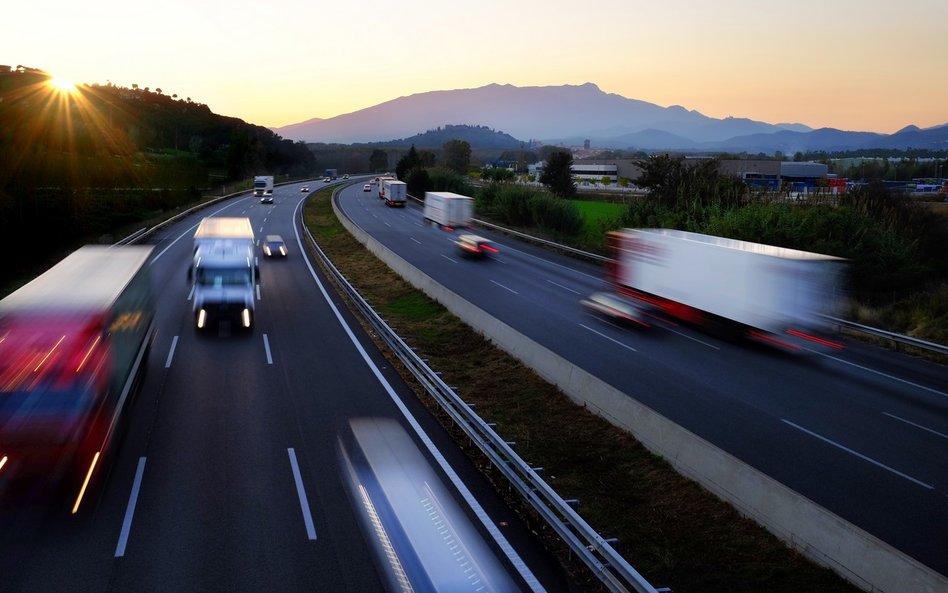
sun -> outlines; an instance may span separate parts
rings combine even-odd
[[[74,94],[77,92],[77,87],[72,81],[61,77],[53,77],[48,82],[48,84],[61,93]]]

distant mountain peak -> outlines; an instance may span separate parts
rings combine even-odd
[[[913,124],[910,124],[897,131],[896,134],[906,133],[911,132],[916,132],[922,129]]]

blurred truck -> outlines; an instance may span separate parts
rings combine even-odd
[[[473,217],[473,210],[474,198],[450,192],[425,192],[424,219],[446,229],[451,230],[456,227],[467,227]]]
[[[845,260],[832,256],[682,231],[665,229],[625,229],[609,233],[607,242],[613,252],[613,260],[607,266],[607,276],[613,288],[612,292],[595,294],[583,302],[587,307],[610,316],[646,325],[650,315],[667,316],[693,323],[738,329],[742,335],[789,350],[797,350],[805,345],[813,347],[842,347],[825,337],[832,329],[825,317],[836,314]]]
[[[128,405],[147,362],[147,355],[154,331],[154,310],[148,261],[152,248],[140,246],[109,247],[88,245],[76,251],[32,281],[0,301],[0,483],[5,494],[25,491],[66,496],[74,514],[110,453],[122,413]]]
[[[195,233],[193,259],[189,272],[189,278],[192,282],[194,323],[199,330],[221,322],[235,322],[243,329],[251,330],[254,319],[254,283],[259,274],[254,250],[255,240],[249,218],[231,217],[211,217],[202,219]]]
[[[336,180],[338,176],[338,172],[337,169],[333,168],[327,168],[326,170],[325,168],[324,176],[329,178],[332,180]]]
[[[267,196],[272,196],[274,184],[274,180],[273,176],[255,176],[254,181],[254,197],[261,198]]]
[[[404,207],[407,199],[407,184],[401,181],[386,179],[381,185],[380,193],[382,198],[388,206]]]

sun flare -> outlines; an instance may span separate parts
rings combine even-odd
[[[54,77],[49,80],[49,84],[58,91],[64,93],[74,94],[77,90],[76,85],[70,80],[60,77]]]

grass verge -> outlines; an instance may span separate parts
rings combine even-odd
[[[618,537],[617,550],[655,586],[672,588],[675,593],[731,593],[735,591],[782,593],[853,593],[859,590],[828,570],[814,565],[753,522],[740,516],[733,508],[679,474],[628,435],[575,404],[556,389],[401,279],[348,234],[337,220],[330,205],[331,189],[324,189],[311,198],[304,211],[304,220],[328,256],[374,308],[381,311],[404,339],[451,385],[458,385],[465,400],[476,405],[479,415],[496,425],[505,440],[517,442],[518,454],[533,465],[544,467],[545,478],[562,497],[581,500],[580,513],[603,537]],[[550,536],[550,544],[589,592],[600,590],[599,582],[575,569]],[[521,508],[521,516],[537,531],[544,531],[529,511]],[[433,402],[416,387],[420,398],[440,417]]]

